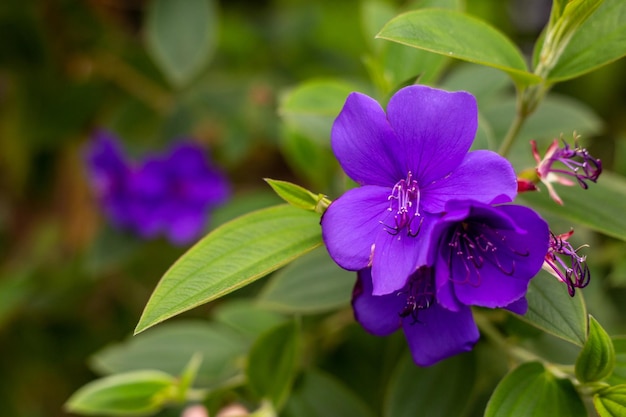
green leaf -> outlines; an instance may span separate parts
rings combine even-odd
[[[203,70],[210,58],[215,48],[217,33],[217,6],[213,0],[188,0],[182,1],[160,0],[154,0],[149,3],[147,14],[146,37],[148,50],[155,61],[172,84],[180,87],[186,84]]]
[[[332,416],[351,417],[374,417],[375,415],[359,397],[340,381],[329,375],[318,370],[310,370],[303,375],[296,385],[283,413],[287,417],[328,417]]]
[[[136,371],[102,378],[89,383],[81,388],[72,395],[65,405],[66,410],[73,413],[91,415],[116,415],[131,416],[148,415],[159,410],[168,398],[168,393],[174,388],[175,380],[171,375],[157,371]]]
[[[355,273],[344,270],[337,266],[327,253],[326,249],[322,247],[315,250],[290,264],[280,271],[273,275],[262,291],[258,298],[259,305],[269,309],[287,313],[295,313],[312,314],[325,312],[345,306],[349,304],[355,281]]]
[[[615,352],[615,366],[613,372],[606,381],[612,385],[626,384],[626,336],[619,336],[617,337],[613,337],[612,340]]]
[[[155,289],[146,306],[134,333],[138,333],[166,319],[227,294],[260,278],[286,264],[321,244],[321,232],[319,224],[319,215],[286,205],[281,205],[250,213],[220,226],[195,245],[174,264],[165,274]]]
[[[307,137],[325,145],[330,146],[330,133],[333,122],[341,110],[347,97],[350,93],[358,90],[356,86],[342,81],[330,80],[312,80],[301,84],[284,95],[281,100],[279,108],[279,113],[285,123]]]
[[[329,205],[331,201],[322,194],[315,194],[300,186],[290,182],[266,178],[265,180],[279,196],[294,207],[316,212],[322,214]]]
[[[570,380],[557,378],[549,372],[539,362],[528,362],[519,366],[506,375],[496,388],[489,401],[485,413],[485,417],[536,417],[553,416],[586,417],[587,413],[583,403]]]
[[[260,336],[251,349],[248,359],[247,373],[249,385],[260,397],[270,399],[276,409],[280,409],[289,396],[298,366],[300,340],[299,327],[295,321],[291,321],[270,330]]]
[[[539,275],[532,279],[526,297],[528,301],[528,310],[526,314],[518,317],[536,327],[576,345],[583,346],[587,338],[587,318],[586,308],[579,290],[573,298],[569,296],[566,286],[548,273],[541,271]]]
[[[418,367],[414,364],[410,355],[405,355],[398,363],[391,377],[389,386],[386,395],[384,417],[410,417],[421,415],[432,417],[460,416],[467,405],[472,394],[472,388],[476,382],[476,373],[474,356],[470,354],[456,356],[441,362],[431,367],[423,368]],[[454,397],[454,401],[449,400]]]
[[[589,330],[588,337],[576,361],[575,370],[576,377],[583,383],[600,381],[609,375],[613,370],[615,363],[615,351],[610,337],[594,317],[589,316]]]
[[[626,240],[626,194],[626,178],[609,172],[604,171],[596,183],[590,183],[589,188],[585,190],[576,185],[571,187],[556,185],[555,190],[564,202],[563,207],[556,203],[549,197],[548,192],[543,188],[541,192],[525,193],[519,198],[541,212],[549,213],[570,221],[574,224],[579,224],[604,234],[622,240]]]
[[[362,4],[361,13],[361,18],[366,40],[371,41],[372,55],[366,57],[365,62],[368,70],[385,97],[399,87],[408,83],[412,84],[419,78],[420,83],[425,84],[434,83],[441,72],[449,61],[447,57],[431,53],[424,50],[418,50],[402,44],[386,42],[374,38],[384,25],[388,21],[398,14],[395,8],[379,1],[369,1]],[[453,9],[460,9],[460,3],[455,0],[429,0],[418,3],[421,9],[431,7]]]
[[[295,172],[313,186],[321,190],[331,189],[333,182],[339,169],[339,164],[329,145],[328,137],[326,143],[311,138],[293,126],[281,125],[280,150],[286,161]]]
[[[509,158],[514,166],[518,169],[522,169],[536,165],[531,153],[529,142],[532,138],[537,141],[541,151],[546,149],[549,142],[563,134],[565,138],[571,137],[573,130],[584,137],[600,133],[603,126],[602,120],[598,117],[590,107],[581,102],[565,96],[550,93],[543,101],[538,108],[526,121],[518,135],[515,143],[510,153]],[[515,115],[515,98],[511,96],[496,100],[481,109],[481,113],[489,123],[496,138],[503,139]]]
[[[386,24],[378,35],[378,37],[439,54],[500,69],[509,74],[517,84],[526,85],[540,82],[541,78],[528,72],[523,56],[514,44],[502,33],[480,20],[457,11],[441,9],[423,9],[399,15]]]
[[[594,396],[593,401],[596,410],[600,417],[626,417],[626,385],[617,385],[604,389]]]
[[[202,359],[195,382],[198,386],[205,387],[217,386],[241,372],[238,362],[245,354],[249,345],[238,333],[213,323],[207,323],[203,321],[178,320],[158,327],[120,343],[107,347],[94,355],[90,361],[91,367],[100,373],[111,374],[146,369],[160,370],[171,375],[180,375],[195,353],[200,354]]]
[[[603,4],[581,25],[573,36],[557,62],[548,75],[548,82],[554,82],[561,81],[577,77],[616,60],[626,55],[626,3],[622,0],[604,0]]]
[[[213,319],[231,328],[248,340],[253,341],[262,333],[282,323],[286,320],[285,316],[264,309],[254,304],[254,301],[249,299],[235,299],[221,304],[214,310]]]

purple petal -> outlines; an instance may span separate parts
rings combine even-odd
[[[372,285],[371,270],[368,268],[362,270],[357,273],[357,281],[354,290],[352,304],[356,320],[369,332],[378,336],[385,336],[394,332],[400,328],[401,324],[401,319],[399,314],[406,302],[406,297],[400,297],[396,293],[382,296],[376,296],[372,295]]]
[[[517,193],[517,181],[513,167],[505,158],[493,152],[485,150],[469,152],[461,163],[448,177],[422,188],[422,207],[427,211],[433,213],[442,212],[447,201],[453,200],[473,200],[488,204],[503,203],[513,201]]]
[[[323,239],[330,255],[336,263],[345,269],[357,271],[368,266],[371,254],[372,246],[378,233],[386,233],[379,221],[381,217],[387,210],[389,206],[387,199],[390,192],[388,188],[376,186],[363,186],[348,191],[330,205],[324,214],[321,221]]]
[[[104,130],[96,130],[92,136],[92,140],[87,147],[85,151],[85,157],[92,185],[99,194],[102,195],[116,191],[125,180],[130,170],[130,168],[121,149],[119,142],[116,136],[109,132]]]
[[[390,127],[385,114],[383,110],[375,100],[363,94],[357,93],[351,93],[348,97],[344,106],[334,123],[331,134],[331,142],[333,150],[342,167],[348,176],[361,185],[376,185],[392,187],[395,183],[406,176],[406,172],[402,171],[396,160],[395,154],[398,150],[398,139]]]
[[[479,338],[479,333],[471,312],[470,308],[466,306],[462,307],[459,312],[453,312],[444,308],[437,303],[433,303],[428,309],[420,310],[417,323],[408,318],[403,321],[402,325],[414,362],[420,366],[430,366],[446,358],[471,350]]]
[[[204,230],[206,223],[206,217],[202,211],[196,209],[195,211],[187,209],[178,211],[175,216],[167,225],[167,235],[172,243],[176,245],[185,245],[190,243],[201,235]]]
[[[539,271],[547,252],[549,231],[546,223],[531,209],[520,206],[503,206],[493,207],[474,204],[470,216],[464,221],[469,222],[473,219],[486,225],[496,233],[498,240],[491,240],[496,250],[483,252],[484,260],[480,267],[473,267],[472,261],[461,259],[450,251],[456,250],[446,246],[445,242],[440,243],[441,257],[437,265],[437,286],[443,290],[438,296],[444,305],[450,305],[449,293],[453,292],[459,303],[493,308],[506,306],[523,297],[526,293],[529,282]],[[443,281],[448,288],[444,288]]]
[[[435,216],[425,214],[419,218],[423,219],[417,236],[410,236],[404,228],[394,235],[384,230],[376,236],[374,252],[372,263],[373,289],[373,295],[384,295],[400,289],[405,285],[408,277],[419,267],[427,264],[431,244],[436,244],[437,240],[431,231],[436,222]]]
[[[504,307],[503,308],[520,315],[524,315],[528,309],[528,303],[526,297],[521,297],[521,298]]]
[[[473,142],[477,128],[477,107],[475,98],[467,92],[456,92],[452,93],[424,86],[417,85],[403,88],[390,99],[387,109],[388,120],[399,139],[400,148],[393,150],[402,157],[400,169],[405,173],[412,170],[422,185],[429,184],[445,176],[455,169],[462,161]]]

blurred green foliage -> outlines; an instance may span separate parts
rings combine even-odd
[[[343,185],[322,129],[317,137],[305,137],[299,129],[304,122],[315,126],[317,116],[328,120],[347,89],[368,90],[368,55],[387,41],[371,39],[371,31],[361,19],[362,1],[305,0],[223,1],[216,3],[216,37],[211,57],[171,80],[152,57],[147,29],[148,10],[156,0],[3,0],[0,4],[0,266],[0,368],[3,379],[0,397],[4,415],[31,417],[66,415],[61,407],[73,391],[115,366],[130,369],[121,357],[115,365],[115,346],[89,360],[94,352],[129,335],[158,279],[183,252],[162,240],[144,242],[112,228],[101,216],[87,183],[81,154],[92,128],[103,126],[118,133],[135,156],[163,147],[180,136],[191,136],[207,146],[234,183],[236,194],[231,203],[214,214],[213,227],[243,213],[279,202],[261,178],[287,179],[333,197]],[[329,328],[316,348],[328,352],[324,360],[294,382],[294,396],[285,413],[295,416],[317,396],[324,395],[351,410],[380,409],[380,381],[386,381],[391,373],[422,372],[397,365],[398,339],[378,340],[349,325],[341,335]],[[626,61],[619,61],[582,77],[557,85],[553,91],[587,103],[578,117],[586,130],[585,143],[611,170],[626,176]],[[576,236],[593,246],[587,253],[595,278],[586,292],[589,311],[613,333],[626,331],[619,317],[626,312],[626,270],[623,259],[625,243],[580,229]],[[508,34],[528,54],[551,9],[549,0],[471,0],[465,9]],[[502,135],[502,111],[511,104],[511,86],[503,81],[495,94],[477,95],[485,122],[478,136],[487,144]],[[275,292],[290,289],[278,274],[273,286],[265,288],[261,301],[271,306]],[[431,74],[452,85],[464,68],[454,62],[444,74]],[[316,115],[305,114],[308,100],[325,100],[329,112]],[[237,349],[249,349],[252,339],[267,328],[248,330]],[[185,317],[206,317],[215,308],[213,304],[185,313]],[[557,122],[552,119],[529,121],[525,139],[534,136],[531,128]],[[233,298],[258,293],[261,283],[241,289]],[[391,86],[381,79],[374,83],[384,97]],[[402,68],[395,68],[393,82],[406,82]],[[321,96],[314,86],[334,86],[329,96]],[[384,8],[411,7],[406,2],[388,1]],[[226,330],[206,327],[207,336],[216,337]],[[293,87],[313,78],[309,92]],[[395,407],[395,391],[390,391],[385,407]],[[357,362],[380,363],[380,367],[359,367]],[[488,75],[473,74],[468,80],[484,81]],[[345,305],[348,296],[333,301],[333,306]],[[525,140],[512,158],[523,155]],[[556,98],[552,105],[558,108],[568,107]],[[429,370],[436,378],[447,369]],[[556,216],[565,231],[571,225]],[[282,320],[272,315],[267,320],[273,324]],[[388,353],[381,359],[375,352],[382,350]],[[446,367],[464,366],[451,361]],[[344,385],[359,393],[357,398]],[[333,370],[332,378],[322,370]]]

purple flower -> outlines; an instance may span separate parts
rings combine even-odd
[[[331,204],[322,219],[322,231],[325,244],[332,258],[342,267],[349,270],[358,270],[372,266],[373,295],[388,294],[404,286],[408,277],[420,266],[427,264],[427,255],[434,236],[431,232],[438,214],[444,211],[445,202],[452,199],[471,199],[485,203],[500,203],[512,201],[516,194],[517,183],[513,169],[508,161],[495,153],[484,150],[469,152],[477,127],[477,110],[475,98],[466,92],[451,93],[423,86],[410,86],[400,90],[390,99],[386,113],[374,99],[359,93],[350,94],[332,129],[331,141],[334,152],[346,174],[361,186],[347,192]]]
[[[356,320],[369,332],[378,336],[387,336],[402,327],[415,364],[422,366],[429,366],[448,357],[471,350],[480,336],[469,306],[463,306],[457,311],[451,311],[440,305],[434,295],[434,280],[432,268],[421,267],[410,276],[405,287],[393,293],[380,296],[372,295],[373,291],[371,269],[367,268],[358,272],[352,302]]]
[[[439,237],[438,245],[432,256],[432,263],[434,267],[438,302],[448,309],[456,311],[466,305],[472,305],[491,308],[508,308],[519,314],[525,313],[526,307],[524,298],[530,281],[541,269],[548,247],[549,228],[546,222],[530,208],[514,205],[490,206],[476,202],[464,201],[451,201],[446,207],[446,212],[433,228],[433,234]]]
[[[430,251],[431,267],[421,267],[409,277],[403,288],[386,295],[374,295],[370,268],[359,271],[353,298],[353,307],[356,319],[366,330],[376,335],[385,336],[402,327],[415,363],[421,366],[428,366],[446,358],[472,349],[479,336],[471,311],[470,306],[508,309],[519,314],[525,313],[527,306],[525,296],[529,282],[541,268],[548,245],[548,226],[533,210],[521,206],[505,205],[494,207],[480,203],[467,201],[451,201],[446,206],[446,212],[432,228],[433,235],[437,237]]]
[[[586,256],[578,256],[578,252],[584,245],[575,250],[567,240],[573,233],[573,229],[570,232],[558,235],[550,234],[549,248],[545,257],[543,268],[554,276],[559,280],[567,285],[569,295],[574,297],[576,288],[583,288],[587,286],[591,278],[589,269],[586,262]]]
[[[556,138],[546,152],[545,156],[541,158],[538,151],[536,141],[531,141],[531,144],[533,156],[537,163],[536,171],[536,175],[541,182],[545,185],[552,199],[559,204],[563,206],[563,202],[556,192],[552,184],[557,183],[567,186],[573,186],[575,183],[567,177],[573,177],[583,189],[587,189],[588,185],[586,181],[596,182],[602,171],[602,167],[600,159],[595,158],[584,148],[579,147],[576,141],[573,149],[563,140],[564,147],[560,148]],[[561,167],[554,167],[556,162],[561,162]]]
[[[148,157],[133,166],[125,160],[114,136],[105,132],[98,132],[89,150],[87,160],[93,185],[103,204],[106,213],[117,226],[131,230],[146,238],[151,238],[164,233],[174,244],[186,244],[199,237],[205,228],[210,210],[226,201],[229,193],[229,188],[225,178],[217,169],[209,164],[201,147],[191,142],[178,143],[166,153]]]

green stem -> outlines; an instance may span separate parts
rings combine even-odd
[[[526,116],[520,111],[520,107],[519,105],[514,119],[498,151],[499,155],[505,156],[509,153],[516,138],[522,126],[526,119]]]

